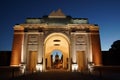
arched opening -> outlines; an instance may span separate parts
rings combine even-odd
[[[55,69],[59,70],[57,69],[62,70],[60,69],[65,70],[70,70],[70,45],[69,40],[66,35],[65,35],[61,33],[53,33],[49,35],[48,35],[45,40],[44,43],[44,70],[50,70],[54,69],[57,70]]]
[[[63,69],[63,55],[61,51],[59,50],[54,50],[51,54],[51,68],[54,69]]]

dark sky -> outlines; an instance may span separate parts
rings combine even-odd
[[[11,50],[12,46],[13,34],[13,26],[16,24],[24,23],[26,18],[30,17],[33,18],[40,18],[45,15],[47,15],[52,11],[61,8],[63,12],[67,15],[69,15],[75,18],[87,18],[89,19],[89,23],[93,24],[97,24],[100,26],[100,30],[101,46],[102,50],[108,50],[113,42],[119,39],[120,39],[120,0],[0,0],[0,50]]]

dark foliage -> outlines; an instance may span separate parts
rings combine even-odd
[[[112,43],[110,50],[109,48],[110,53],[113,53],[120,54],[120,40],[116,40],[118,41],[113,42],[113,45]]]
[[[108,50],[110,51],[105,52],[107,53],[103,52],[103,64],[106,65],[119,66],[120,66],[120,40],[116,40],[118,41],[113,42],[113,44],[112,44],[110,49]],[[104,55],[104,53],[105,53],[105,54]]]

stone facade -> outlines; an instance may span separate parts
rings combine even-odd
[[[81,71],[82,70],[87,70],[88,68],[89,63],[94,63],[95,66],[102,65],[101,58],[101,51],[99,33],[99,29],[98,25],[93,24],[89,24],[87,18],[73,18],[64,14],[63,14],[61,10],[57,10],[59,11],[54,11],[47,16],[43,16],[43,18],[28,18],[25,23],[17,25],[14,26],[14,36],[12,53],[11,62],[11,66],[24,66],[24,69],[30,71],[35,70],[33,71],[39,70],[43,71],[56,70],[65,70],[70,71],[77,70]],[[58,51],[60,52],[62,56],[62,60],[60,59],[59,63],[55,63],[55,65],[54,66],[53,57],[51,56],[55,56],[53,54],[54,51]]]

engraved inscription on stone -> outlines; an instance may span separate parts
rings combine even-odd
[[[37,51],[38,47],[37,45],[29,45],[28,48],[29,51]]]
[[[77,35],[76,38],[76,44],[79,45],[86,44],[86,39],[84,35]]]
[[[85,51],[86,49],[86,45],[76,45],[76,50]]]
[[[28,36],[28,44],[32,44],[33,45],[38,44],[38,35],[34,35],[32,34]]]
[[[76,35],[76,50],[80,50],[84,51],[86,48],[86,39],[85,35]]]

